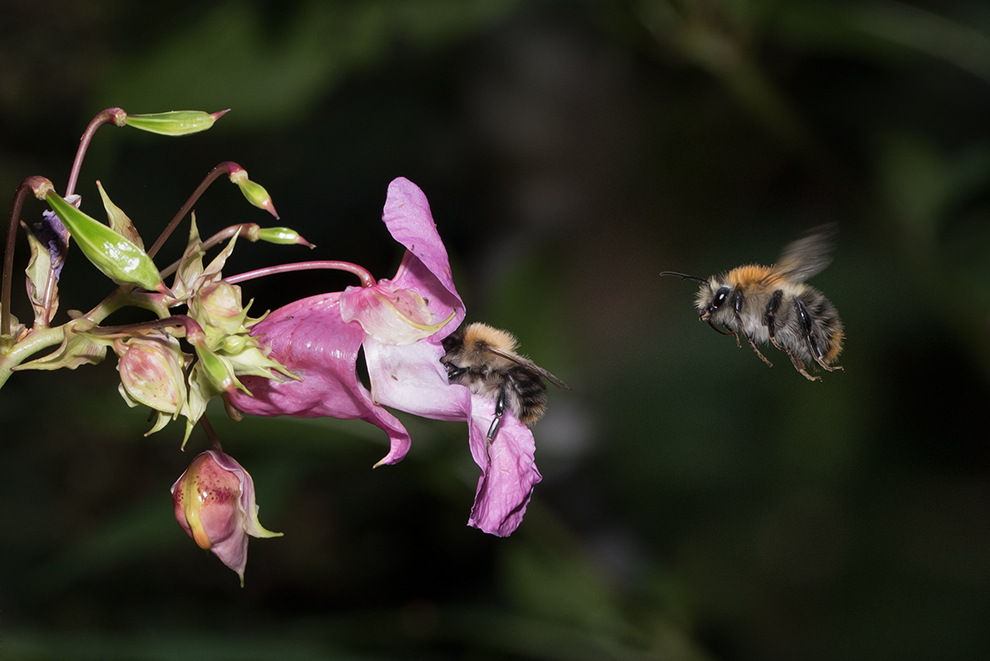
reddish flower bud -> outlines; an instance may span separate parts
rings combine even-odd
[[[176,518],[180,526],[202,548],[210,551],[240,576],[242,586],[247,557],[248,535],[260,538],[282,536],[263,528],[258,520],[253,481],[250,475],[231,457],[221,452],[207,451],[197,456],[189,467],[171,488]]]
[[[146,405],[158,412],[158,422],[148,434],[158,431],[181,412],[186,398],[185,376],[183,371],[185,360],[177,340],[169,336],[162,335],[134,338],[126,342],[119,340],[115,343],[115,349],[120,356],[118,367],[121,379],[120,392],[129,406]]]

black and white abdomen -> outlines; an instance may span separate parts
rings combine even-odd
[[[521,366],[514,366],[505,371],[507,405],[515,413],[517,418],[524,424],[531,424],[540,418],[545,411],[547,403],[547,388],[540,376]]]
[[[818,289],[805,285],[799,294],[791,297],[781,307],[782,311],[786,311],[786,318],[777,317],[777,342],[795,353],[803,360],[828,364],[834,360],[841,349],[842,335],[842,324],[835,307]]]

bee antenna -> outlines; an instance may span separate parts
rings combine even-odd
[[[660,276],[675,276],[679,277],[683,280],[688,279],[697,281],[702,282],[708,282],[706,279],[678,272],[670,271],[665,271],[660,273]]]

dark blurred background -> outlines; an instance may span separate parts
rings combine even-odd
[[[0,188],[9,195],[27,175],[43,174],[64,189],[79,137],[93,114],[114,105],[132,112],[233,109],[209,132],[174,140],[110,127],[98,131],[77,187],[91,216],[102,217],[97,178],[150,242],[214,164],[234,159],[271,192],[284,224],[301,231],[318,249],[240,244],[225,274],[300,259],[345,259],[390,278],[402,254],[379,220],[389,180],[405,175],[426,191],[469,317],[513,330],[528,355],[574,387],[551,395],[549,414],[535,427],[540,483],[521,529],[502,540],[465,526],[477,478],[462,425],[401,416],[413,436],[413,450],[400,465],[370,468],[387,451],[384,433],[359,421],[265,419],[228,422],[219,406],[209,414],[225,446],[255,477],[262,524],[285,537],[251,542],[246,584],[185,536],[174,522],[168,488],[207,442],[199,430],[180,453],[183,421],[145,439],[147,410],[128,408],[116,392],[115,360],[73,371],[16,373],[0,395],[0,660],[344,659],[769,660],[986,658],[990,651],[990,459],[985,412],[990,401],[990,7],[980,0],[821,1],[817,0],[409,0],[158,3],[70,1],[0,4]],[[847,328],[844,370],[808,383],[772,348],[773,369],[696,320],[693,283],[658,276],[667,269],[705,276],[748,262],[772,263],[785,244],[813,225],[835,221],[842,229],[833,265],[811,281],[836,303]],[[245,284],[257,312],[356,282],[324,271]],[[272,223],[221,180],[195,206],[204,236],[236,222]],[[109,284],[75,251],[62,276],[62,309],[89,309],[109,292]],[[181,254],[186,226],[163,250],[162,261]],[[16,275],[14,313],[31,320]],[[16,273],[22,273],[28,251],[20,238]]]

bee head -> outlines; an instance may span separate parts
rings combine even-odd
[[[720,283],[714,279],[705,282],[701,287],[696,298],[696,306],[701,320],[706,320],[719,311],[730,297],[733,291],[733,288],[725,284]]]
[[[452,333],[442,340],[442,346],[446,354],[449,353],[457,347],[463,345],[464,328],[463,327],[456,330]]]
[[[676,276],[685,279],[695,280],[702,283],[696,296],[696,308],[702,321],[706,321],[718,331],[712,320],[712,315],[718,312],[732,295],[734,288],[722,282],[714,276],[708,279],[677,272],[663,271],[660,276]]]

